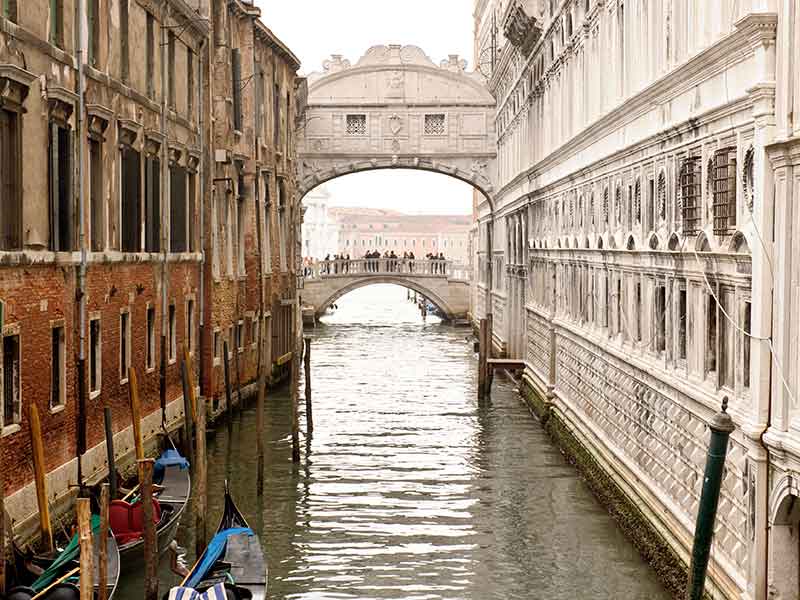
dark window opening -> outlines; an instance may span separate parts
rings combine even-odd
[[[141,193],[141,178],[140,153],[125,145],[121,151],[122,186],[121,211],[122,221],[121,225],[122,243],[122,252],[141,252],[141,207],[140,203]]]
[[[170,167],[170,246],[171,252],[186,252],[188,249],[188,217],[186,191],[186,181],[187,175],[185,169],[177,165]]]
[[[678,331],[678,347],[677,351],[679,359],[686,359],[687,339],[687,325],[686,321],[687,317],[687,293],[685,289],[680,289],[678,296],[678,317],[677,321]]]
[[[146,157],[145,172],[145,252],[160,252],[161,221],[160,200],[161,200],[160,179],[160,159],[153,156]]]
[[[717,312],[718,307],[717,302],[714,297],[709,294],[707,298],[706,349],[705,369],[707,373],[712,373],[716,371],[717,367]]]
[[[652,231],[655,229],[654,222],[654,216],[656,212],[656,208],[654,204],[655,192],[655,183],[654,179],[649,179],[648,182],[647,199],[647,203],[645,208],[646,212],[646,227],[647,231]]]
[[[154,99],[155,95],[155,20],[152,14],[148,12],[146,18],[146,93],[149,98]]]
[[[273,143],[277,151],[280,140],[280,90],[278,82],[275,80],[273,87]]]
[[[146,366],[149,370],[155,367],[155,350],[156,346],[155,341],[155,316],[156,318],[155,308],[149,307],[146,314],[146,333],[147,337],[146,354]]]
[[[0,109],[0,250],[22,250],[22,205],[21,182],[21,147],[22,143],[20,127],[20,116],[17,112]]]
[[[187,226],[188,248],[190,252],[197,252],[197,247],[195,227],[196,227],[196,188],[197,176],[195,172],[187,173],[188,186],[187,201]]]
[[[90,239],[92,251],[102,251],[105,247],[105,205],[103,195],[103,179],[102,148],[100,140],[92,138],[89,142],[89,172],[90,198]]]
[[[169,358],[174,361],[176,358],[177,341],[176,336],[176,310],[174,304],[169,304],[169,319],[168,323],[169,331],[168,333],[169,337]]]
[[[63,47],[63,23],[64,19],[63,10],[63,0],[50,0],[50,44],[60,47]]]
[[[701,191],[701,160],[697,157],[691,157],[684,160],[680,173],[681,193],[681,212],[683,233],[687,235],[695,234],[699,231],[701,219],[702,202]]]
[[[635,291],[636,313],[635,317],[636,321],[636,341],[641,342],[642,340],[642,316],[643,318],[642,309],[642,296],[641,283],[636,281],[635,287]]]
[[[99,47],[100,29],[99,24],[100,20],[99,5],[99,0],[89,0],[87,7],[88,34],[89,38],[88,43],[88,60],[90,65],[97,66],[99,57]]]
[[[743,337],[743,385],[746,389],[750,387],[750,369],[751,347],[751,311],[752,307],[751,302],[745,302],[743,329],[745,334]]]
[[[21,421],[20,354],[20,342],[18,334],[3,337],[3,425],[8,426]]]
[[[716,152],[713,161],[713,225],[714,233],[718,235],[726,235],[736,229],[736,192],[736,148],[728,148]]]
[[[231,54],[232,83],[233,91],[233,123],[235,131],[242,131],[243,127],[242,120],[242,96],[241,65],[241,53],[238,48],[232,49]]]
[[[128,375],[128,369],[130,365],[129,346],[129,313],[122,313],[120,316],[120,375],[122,379],[127,379]]]
[[[96,319],[90,321],[90,355],[89,362],[90,384],[90,392],[96,392],[100,390],[100,370],[101,366],[100,329],[100,321]]]
[[[126,83],[129,81],[129,8],[128,4],[129,0],[119,0],[119,10],[120,24],[119,28],[120,40],[120,69],[121,80]]]
[[[65,367],[64,360],[65,356],[64,349],[64,327],[55,327],[51,329],[51,393],[50,404],[51,408],[62,405],[64,402],[62,396],[64,392],[64,374]]]
[[[189,48],[187,48],[187,115],[191,115],[193,110],[195,90],[195,73],[194,52]]]
[[[68,251],[73,249],[73,223],[74,219],[73,210],[74,205],[72,195],[72,135],[70,129],[55,123],[50,123],[49,152],[50,159],[49,166],[50,218],[50,250],[57,251]]]
[[[664,352],[666,348],[666,287],[660,285],[656,287],[655,309],[656,313],[656,350],[659,352]]]
[[[174,32],[171,29],[168,33],[168,94],[170,106],[174,109],[177,103],[176,94],[176,74],[175,70],[176,66],[176,37]]]

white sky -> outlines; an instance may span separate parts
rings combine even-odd
[[[468,59],[468,69],[472,69],[473,0],[254,0],[262,12],[262,20],[301,60],[303,73],[321,70],[323,61],[333,54],[341,54],[354,64],[371,46],[381,44],[410,44],[420,46],[436,64],[452,53]],[[443,175],[410,170],[384,170],[344,176],[328,183],[332,206],[362,206],[400,210],[411,213],[444,214],[467,214],[471,212],[473,188],[467,184]]]

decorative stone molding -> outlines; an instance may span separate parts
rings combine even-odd
[[[162,143],[165,141],[165,137],[161,132],[152,130],[145,131],[144,146],[144,151],[146,155],[155,156],[160,152]]]
[[[21,109],[24,102],[28,95],[30,86],[37,78],[34,74],[20,67],[10,64],[0,64],[0,101],[4,107],[7,106],[17,109]]]
[[[89,104],[86,106],[87,120],[87,124],[90,134],[97,136],[102,138],[113,116],[112,111],[98,104]]]
[[[198,171],[201,155],[199,150],[194,148],[190,148],[187,152],[187,156],[186,160],[187,164],[187,169],[191,172],[196,172]]]
[[[119,146],[134,146],[138,136],[142,129],[141,124],[129,119],[118,119],[118,130]]]
[[[169,161],[170,165],[176,165],[180,164],[181,159],[186,151],[186,147],[182,144],[175,142],[171,142],[169,145]]]
[[[326,75],[336,73],[351,68],[351,64],[349,60],[345,59],[339,54],[332,54],[330,60],[325,60],[323,63],[323,70]]]
[[[48,84],[45,89],[49,115],[51,119],[65,123],[70,119],[77,103],[79,99],[75,93],[63,87]]]

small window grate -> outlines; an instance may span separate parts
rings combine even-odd
[[[666,178],[664,172],[661,172],[658,177],[657,186],[657,212],[659,219],[664,220],[666,217]]]
[[[715,235],[725,235],[731,233],[736,227],[736,151],[732,147],[715,152],[713,163],[713,227]]]
[[[681,210],[683,233],[689,235],[697,233],[700,227],[702,202],[701,193],[701,160],[697,157],[689,157],[683,161],[680,173],[681,195]]]
[[[424,131],[425,135],[445,135],[446,131],[446,125],[445,114],[441,113],[435,114],[426,114],[424,122]]]
[[[350,114],[346,116],[346,131],[347,135],[356,136],[363,136],[367,134],[366,114]]]

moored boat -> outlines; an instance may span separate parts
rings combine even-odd
[[[180,586],[172,588],[168,596],[169,600],[193,597],[192,594],[205,594],[207,598],[244,598],[255,600],[265,600],[267,585],[267,564],[258,538],[239,511],[230,495],[226,484],[223,514],[216,533],[199,559]]]
[[[190,497],[191,487],[188,461],[173,448],[169,448],[155,461],[154,482],[158,487],[158,491],[154,494],[153,512],[159,553],[163,553],[175,537],[181,516]],[[112,500],[110,508],[110,525],[118,541],[123,568],[128,569],[143,562],[144,531],[142,498],[137,498],[131,503],[127,498],[122,500]]]
[[[80,578],[80,551],[78,534],[75,534],[65,548],[53,557],[26,555],[14,546],[16,585],[10,588],[4,598],[10,600],[79,600],[80,596],[79,584]],[[113,534],[109,530],[107,546],[107,575],[106,598],[112,600],[118,582],[120,567],[120,556],[118,546]],[[99,545],[96,538],[93,546],[94,560],[94,574],[93,579],[96,596],[99,589]],[[95,535],[99,532],[100,526],[99,518],[95,516],[92,519],[92,528]]]

